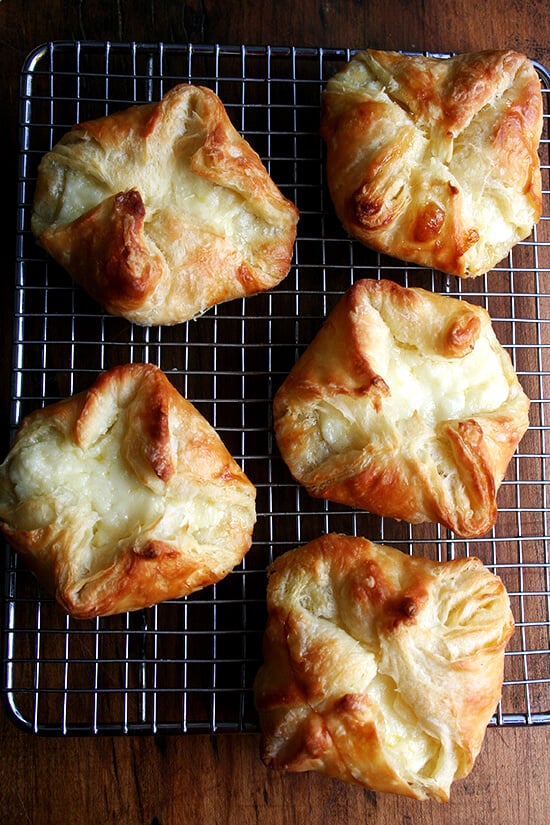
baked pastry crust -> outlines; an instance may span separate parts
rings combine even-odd
[[[538,153],[542,127],[542,99],[540,81],[533,65],[524,55],[508,50],[458,55],[448,59],[401,54],[388,51],[366,50],[358,54],[328,82],[323,97],[321,132],[327,147],[326,169],[328,185],[337,215],[348,233],[376,251],[462,277],[474,277],[493,268],[517,242],[527,237],[540,217],[542,204],[540,163]]]
[[[103,373],[88,390],[32,413],[23,420],[7,458],[0,468],[0,531],[66,611],[79,619],[136,610],[167,599],[178,598],[220,580],[241,561],[250,546],[255,518],[255,488],[226,449],[217,433],[195,407],[180,395],[161,370],[149,364],[127,364]]]
[[[42,160],[39,168],[31,226],[39,244],[47,250],[95,300],[111,313],[142,325],[170,325],[195,317],[217,303],[265,291],[279,283],[289,272],[298,216],[297,208],[280,193],[255,151],[235,130],[218,95],[204,87],[182,84],[169,91],[160,102],[138,105],[99,119],[75,125]]]
[[[452,782],[469,774],[481,747],[485,731],[500,698],[503,678],[504,649],[514,627],[508,596],[502,582],[473,557],[440,563],[408,556],[394,548],[375,544],[366,539],[330,534],[277,558],[270,571],[267,596],[268,618],[264,638],[264,661],[256,676],[254,691],[262,731],[261,754],[266,765],[286,771],[316,771],[378,791],[396,793],[420,799],[448,800]]]
[[[359,280],[344,295],[274,395],[274,429],[281,455],[296,480],[305,486],[309,494],[412,523],[439,522],[463,537],[481,536],[494,525],[497,515],[497,493],[509,462],[528,425],[529,400],[522,389],[508,354],[497,340],[486,310],[462,300],[414,288],[404,288],[389,280]]]

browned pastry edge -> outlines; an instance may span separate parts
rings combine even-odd
[[[314,771],[373,790],[447,802],[452,782],[469,774],[483,742],[485,731],[500,698],[503,678],[504,649],[515,627],[503,582],[473,557],[438,563],[360,538],[329,533],[281,556],[270,566],[267,596],[268,616],[263,645],[264,659],[256,676],[254,694],[261,725],[261,756],[266,765],[284,771]],[[425,757],[415,761],[427,746]]]
[[[136,105],[96,120],[76,124],[40,162],[31,227],[38,241],[106,311],[140,324],[173,324],[192,318],[217,303],[269,290],[285,277],[290,269],[299,211],[277,188],[255,150],[236,132],[219,97],[207,87],[180,84],[171,89],[160,102]],[[254,231],[245,250],[238,249],[233,238],[220,235],[220,230],[188,216],[183,206],[175,215],[176,204],[170,200],[160,205],[133,183],[134,169],[149,166],[156,185],[169,187],[177,177],[179,166],[188,165],[190,175],[216,189],[233,193],[247,206],[260,228]],[[65,178],[68,172],[94,181],[97,176],[106,190],[124,181],[126,189],[113,191],[94,206],[67,223],[59,220],[63,198],[67,197]],[[111,181],[109,164],[117,166]],[[128,163],[126,176],[121,170]]]
[[[45,587],[68,613],[79,619],[139,609],[172,598],[178,598],[220,580],[240,562],[250,547],[255,519],[255,489],[208,422],[183,398],[160,369],[150,364],[128,364],[113,368],[100,375],[89,389],[29,414],[21,423],[8,457],[0,469],[0,530]],[[117,419],[122,421],[119,440],[108,443],[110,452],[117,451],[116,461],[122,463],[137,489],[145,489],[161,503],[158,523],[130,523],[121,537],[114,535],[108,551],[90,546],[92,535],[83,525],[78,510],[68,510],[44,493],[40,499],[22,497],[10,479],[10,462],[27,443],[55,437],[80,449],[82,464],[101,438],[107,438]],[[217,533],[201,539],[201,527],[194,524],[192,508],[215,499],[224,512]],[[171,507],[178,508],[174,531],[162,531],[162,519]],[[73,491],[85,504],[89,493],[85,489]],[[104,553],[95,570],[93,554]],[[191,511],[186,512],[188,496],[192,496]],[[52,462],[57,458],[53,447]]]
[[[333,500],[381,515],[416,523],[428,521],[439,522],[463,537],[481,536],[494,525],[497,515],[497,493],[511,458],[528,425],[529,400],[520,386],[509,357],[494,337],[486,310],[464,301],[414,288],[405,288],[387,280],[362,279],[348,289],[277,391],[273,403],[275,433],[280,452],[294,478],[305,486],[312,496]],[[360,446],[324,456],[315,409],[319,402],[333,398],[368,399],[383,424],[385,413],[384,401],[391,396],[391,388],[373,366],[381,359],[378,321],[382,316],[401,342],[426,357],[459,358],[468,354],[482,335],[489,336],[509,386],[509,396],[499,409],[475,414],[462,420],[436,421],[434,431],[421,436],[432,440],[453,457],[457,487],[451,488],[446,477],[440,474],[434,461],[429,464],[403,436],[388,437],[383,447],[366,431]]]
[[[489,50],[478,53],[456,55],[447,59],[368,49],[358,54],[328,82],[322,98],[321,134],[327,145],[327,179],[335,210],[347,232],[376,251],[462,277],[475,277],[493,268],[517,242],[527,237],[542,213],[542,187],[538,150],[542,128],[542,95],[537,71],[525,55],[509,50]],[[486,186],[480,202],[492,200],[508,230],[493,248],[494,220],[483,216],[473,190]],[[480,162],[478,177],[470,174]]]

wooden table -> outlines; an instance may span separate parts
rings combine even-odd
[[[547,824],[550,799],[549,728],[491,728],[472,775],[454,787],[451,802],[443,806],[370,793],[314,775],[280,775],[266,770],[258,758],[258,738],[256,734],[73,738],[45,738],[21,732],[2,714],[0,725],[0,823],[44,825],[120,823],[154,825],[198,823],[330,825],[351,822],[392,825],[463,823],[477,825]],[[63,39],[290,45],[335,47],[348,46],[444,52],[513,47],[548,66],[550,62],[550,20],[547,0],[533,0],[529,3],[495,0],[481,4],[465,0],[425,0],[421,4],[396,0],[318,0],[280,0],[276,3],[262,3],[257,0],[193,0],[187,4],[170,0],[119,0],[111,3],[89,0],[67,3],[62,0],[3,0],[0,4],[0,72],[3,80],[0,100],[4,200],[8,215],[0,225],[2,330],[0,406],[5,449],[9,422],[10,331],[14,261],[14,207],[16,196],[18,72],[27,53],[40,42]]]

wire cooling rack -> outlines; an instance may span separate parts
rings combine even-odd
[[[54,734],[143,733],[191,731],[257,731],[251,684],[260,661],[265,614],[266,567],[276,555],[330,530],[361,535],[437,559],[477,555],[506,582],[518,628],[506,653],[503,698],[492,721],[493,725],[550,723],[550,592],[548,490],[550,467],[547,442],[549,381],[550,255],[549,130],[550,76],[539,66],[546,112],[541,151],[545,213],[530,239],[516,246],[505,261],[484,277],[465,282],[378,256],[347,237],[336,219],[325,187],[322,144],[318,135],[320,95],[328,78],[352,56],[350,50],[82,42],[56,42],[35,49],[24,65],[21,81],[21,132],[11,418],[13,431],[27,412],[87,387],[101,370],[129,361],[155,362],[210,421],[257,488],[258,519],[253,545],[243,563],[222,582],[184,599],[166,602],[134,614],[87,621],[68,619],[7,547],[4,583],[3,694],[10,716],[29,731]],[[489,536],[467,543],[435,525],[413,527],[312,499],[292,481],[273,443],[271,412],[272,395],[345,289],[361,277],[384,277],[466,298],[489,309],[499,340],[509,349],[522,384],[532,400],[530,428],[511,463],[499,496],[499,519]],[[73,123],[107,114],[131,104],[155,100],[182,80],[205,85],[219,93],[235,126],[258,152],[279,188],[298,206],[301,215],[292,268],[284,282],[270,293],[217,306],[195,321],[168,328],[142,328],[106,315],[37,247],[30,233],[30,216],[38,161]]]

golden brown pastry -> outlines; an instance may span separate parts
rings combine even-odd
[[[315,771],[377,791],[397,793],[420,799],[448,800],[452,782],[468,774],[481,747],[486,728],[500,699],[505,646],[515,627],[503,582],[473,557],[440,563],[408,556],[394,548],[375,544],[366,539],[330,534],[279,557],[271,568],[267,592],[268,619],[264,637],[264,662],[257,674],[254,691],[262,732],[261,755],[267,765],[286,771]]]
[[[508,355],[497,340],[487,311],[468,302],[416,288],[404,288],[391,281],[365,279],[356,283],[344,295],[276,393],[274,401],[274,428],[280,452],[295,479],[313,495],[412,523],[439,522],[465,538],[485,534],[497,518],[497,493],[509,462],[528,425],[529,400],[524,393]]]
[[[207,88],[183,84],[171,89],[160,102],[135,106],[108,116],[74,126],[40,162],[31,228],[38,241],[106,311],[142,325],[170,325],[195,317],[216,303],[269,290],[289,273],[298,216],[295,206],[282,195],[269,176],[258,155],[234,129],[219,98]]]
[[[255,517],[255,490],[213,429],[190,402],[184,399],[158,368],[148,364],[121,365],[102,374],[88,390],[34,412],[23,420],[8,456],[0,468],[0,530],[63,608],[78,619],[139,609],[164,600],[183,596],[221,579],[241,561],[250,546]]]
[[[324,93],[321,132],[327,147],[327,179],[335,210],[347,232],[378,252],[463,277],[474,277],[493,268],[517,242],[527,237],[541,215],[541,177],[538,150],[542,127],[542,98],[539,78],[532,63],[523,55],[510,50],[458,55],[449,59],[408,55],[386,51],[367,50],[358,54],[328,82]]]

